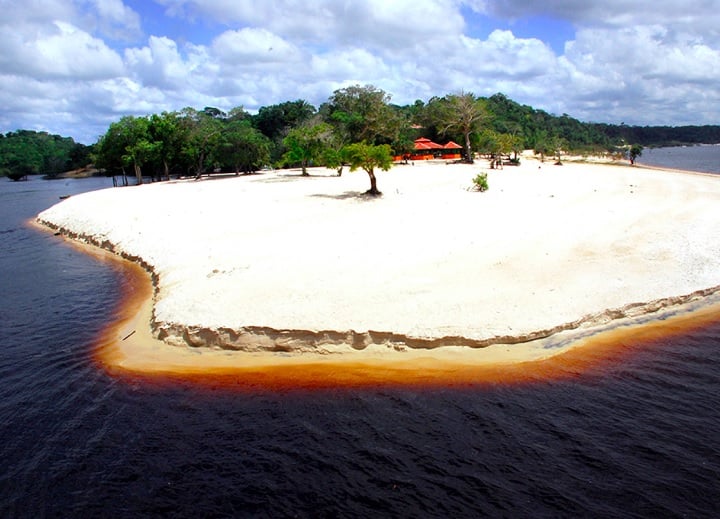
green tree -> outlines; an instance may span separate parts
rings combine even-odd
[[[365,193],[373,196],[377,196],[383,194],[378,190],[375,172],[376,168],[387,172],[392,166],[392,155],[390,146],[386,144],[380,145],[371,145],[364,142],[350,144],[345,147],[343,152],[350,165],[350,171],[354,171],[360,168],[364,170],[370,178],[371,188]]]
[[[632,144],[629,150],[629,154],[630,160],[631,165],[634,165],[637,158],[642,155],[643,148],[641,145],[637,144]]]
[[[303,100],[296,100],[268,106],[261,107],[258,112],[253,118],[253,125],[270,139],[273,140],[284,137],[290,129],[297,127],[306,122],[316,113],[315,107]]]
[[[125,137],[126,144],[122,158],[126,165],[131,165],[134,170],[138,185],[143,184],[142,173],[142,166],[155,158],[158,148],[158,144],[151,140],[149,129],[150,124],[148,118],[140,117],[126,116],[121,119],[120,123],[122,131]]]
[[[307,123],[316,113],[315,107],[303,100],[296,100],[268,106],[261,107],[256,115],[252,117],[254,126],[272,141],[271,158],[273,162],[280,162],[286,150],[282,142],[290,130]]]
[[[148,131],[152,140],[156,145],[156,157],[162,164],[162,172],[164,178],[169,180],[171,165],[175,164],[179,159],[182,146],[185,136],[183,127],[180,123],[179,114],[176,112],[163,112],[160,114],[154,114],[150,117]]]
[[[19,130],[5,135],[0,134],[0,167],[6,176],[22,178],[28,175],[44,173],[50,179],[65,171],[87,165],[89,161],[89,147],[75,142],[72,138],[27,130]]]
[[[283,158],[285,163],[300,163],[302,170],[302,176],[308,176],[307,167],[309,163],[319,158],[325,148],[331,137],[332,129],[327,123],[319,123],[302,125],[289,131],[288,135],[283,140],[283,144],[287,150]]]
[[[113,172],[122,171],[123,177],[126,176],[125,167],[132,166],[136,176],[138,184],[142,184],[142,174],[141,167],[147,161],[152,159],[156,151],[157,147],[151,140],[148,132],[149,122],[147,118],[140,118],[132,116],[125,116],[117,122],[111,124],[107,132],[98,142],[95,147],[95,158],[97,167]]]
[[[552,138],[548,136],[547,130],[540,130],[534,133],[533,140],[534,144],[533,149],[534,153],[540,155],[541,161],[544,163],[545,157],[548,153],[552,153]]]
[[[341,176],[343,168],[346,162],[348,162],[346,158],[345,148],[337,148],[331,144],[325,147],[320,157],[320,160],[323,165],[328,168],[337,170],[337,176]]]
[[[182,148],[182,153],[189,162],[197,180],[205,171],[207,161],[212,158],[212,154],[220,142],[223,123],[221,119],[213,115],[214,111],[210,110],[211,114],[206,113],[208,109],[202,112],[186,106],[181,112],[180,121],[186,136]]]
[[[269,162],[270,158],[270,140],[251,125],[250,121],[246,119],[233,121],[226,124],[221,133],[220,139],[215,152],[216,159],[220,161],[222,165],[226,165],[232,168],[236,175],[241,172],[248,174],[256,171]]]
[[[474,162],[471,144],[471,135],[479,131],[489,117],[485,101],[477,98],[471,93],[450,94],[442,98],[433,98],[426,107],[426,117],[436,125],[440,134],[445,135],[452,133],[456,133],[463,136],[465,161],[469,163]]]
[[[382,90],[370,85],[355,85],[335,91],[326,104],[321,107],[321,112],[326,121],[334,127],[337,134],[343,143],[353,143],[366,142],[370,144],[389,144],[396,139],[400,127],[398,115],[389,105],[390,96]]]

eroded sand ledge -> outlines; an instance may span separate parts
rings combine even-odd
[[[468,192],[471,177],[485,169],[483,162],[475,166],[434,164],[398,166],[378,177],[384,197],[372,200],[361,195],[369,181],[362,171],[335,178],[334,172],[317,169],[309,179],[290,172],[147,185],[140,187],[102,190],[73,197],[39,214],[38,221],[74,239],[102,247],[143,265],[152,275],[155,289],[150,326],[155,338],[180,349],[225,349],[297,357],[345,353],[383,355],[400,358],[409,351],[465,350],[493,345],[514,345],[512,360],[526,360],[561,350],[576,337],[643,317],[658,318],[692,309],[716,298],[720,281],[720,177],[615,166],[567,163],[562,167],[525,160],[522,166],[489,172],[490,192]],[[551,338],[521,354],[517,344]]]

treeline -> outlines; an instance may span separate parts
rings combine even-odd
[[[106,133],[91,147],[76,143],[71,139],[39,132],[23,131],[12,132],[0,137],[0,174],[14,176],[41,173],[51,176],[63,171],[83,166],[92,161],[109,175],[134,175],[140,183],[143,177],[197,176],[214,171],[249,173],[264,167],[307,166],[312,164],[340,167],[349,160],[343,154],[348,145],[362,143],[372,146],[387,146],[392,156],[409,157],[415,138],[426,137],[439,142],[455,141],[463,147],[463,159],[470,162],[477,153],[493,156],[509,155],[528,148],[542,154],[555,154],[561,151],[588,154],[627,150],[630,145],[653,146],[720,142],[720,126],[648,127],[586,123],[564,114],[558,116],[517,103],[501,93],[482,98],[471,93],[452,94],[402,106],[392,104],[389,94],[371,85],[356,85],[335,91],[326,102],[316,107],[301,99],[262,107],[254,115],[237,106],[228,112],[210,106],[200,110],[192,108],[141,117],[127,116],[110,125]]]
[[[594,126],[612,140],[618,142],[630,142],[650,147],[660,147],[669,146],[720,143],[720,126],[716,125],[694,126],[680,126],[676,127],[666,126],[637,126],[617,125],[595,124]]]
[[[598,126],[581,122],[565,114],[559,117],[519,104],[500,94],[487,98],[468,93],[452,94],[403,106],[392,104],[387,93],[371,85],[355,85],[334,92],[326,102],[316,107],[303,100],[288,101],[260,108],[255,115],[238,106],[227,113],[213,106],[199,110],[192,108],[141,117],[127,116],[112,125],[94,147],[95,165],[111,174],[133,175],[142,183],[142,177],[198,176],[215,171],[250,173],[266,166],[298,166],[304,169],[310,164],[341,168],[350,161],[343,155],[349,145],[363,143],[372,146],[387,146],[393,157],[408,157],[413,150],[414,140],[420,136],[443,142],[454,140],[462,146],[464,161],[471,161],[477,152],[490,156],[511,155],[527,148],[552,155],[562,149],[592,153],[612,150],[618,144]]]
[[[5,134],[0,134],[0,176],[7,176],[16,180],[28,175],[43,174],[53,178],[62,172],[86,166],[90,161],[91,147],[75,142],[72,138],[40,132],[24,130],[19,130]]]

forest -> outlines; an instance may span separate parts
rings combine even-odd
[[[91,148],[82,144],[74,142],[73,138],[26,130],[19,130],[5,134],[0,134],[0,176],[6,176],[14,180],[18,180],[30,175],[42,174],[52,178],[63,172],[85,166],[91,161]]]
[[[135,176],[140,184],[144,177],[199,176],[213,172],[251,173],[265,167],[302,167],[304,174],[309,165],[323,165],[341,170],[343,166],[362,167],[372,154],[378,165],[409,155],[415,138],[426,137],[437,142],[455,141],[463,147],[463,161],[472,161],[475,155],[509,156],[527,148],[548,156],[561,153],[594,154],[624,152],[632,146],[659,146],[720,142],[720,126],[646,127],[581,122],[567,114],[558,116],[518,103],[499,93],[487,98],[468,93],[450,94],[402,106],[391,103],[391,95],[371,85],[354,85],[336,91],[318,108],[301,99],[262,107],[253,115],[240,106],[226,112],[214,107],[192,108],[143,116],[125,116],[112,124],[92,147],[77,143],[72,138],[25,130],[0,134],[0,174],[17,180],[37,173],[52,178],[63,172],[91,164],[107,175]]]

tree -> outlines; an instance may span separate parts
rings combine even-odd
[[[258,112],[253,118],[254,126],[270,139],[273,140],[284,137],[292,127],[294,128],[306,122],[314,115],[316,111],[315,107],[303,100],[291,101],[273,105],[261,107]]]
[[[132,166],[136,176],[138,184],[142,184],[142,164],[154,158],[158,146],[152,141],[148,131],[149,123],[147,118],[125,116],[116,123],[112,123],[104,136],[100,138],[95,147],[95,158],[97,167],[113,172],[121,171],[125,179],[125,166]]]
[[[180,120],[187,137],[183,142],[182,153],[190,162],[194,170],[195,178],[199,179],[204,172],[206,162],[219,143],[223,124],[219,118],[213,115],[208,115],[208,108],[203,113],[188,107],[182,110]]]
[[[5,173],[0,176],[23,177],[29,175],[42,173],[51,178],[64,171],[87,165],[89,161],[89,147],[75,142],[72,138],[40,132],[25,130],[18,130],[4,135],[0,134],[0,170]]]
[[[337,170],[337,176],[341,176],[344,165],[347,161],[345,155],[345,148],[338,148],[331,145],[325,147],[320,157],[320,160],[323,165],[328,168]]]
[[[283,140],[283,145],[288,149],[283,158],[285,163],[301,163],[302,175],[307,177],[307,165],[312,161],[319,158],[322,152],[330,138],[333,129],[326,123],[321,122],[313,124],[303,125],[289,131],[288,135]]]
[[[345,147],[343,152],[350,165],[350,171],[354,171],[361,168],[367,173],[370,179],[371,185],[370,189],[365,193],[369,195],[376,196],[383,194],[377,188],[377,181],[374,173],[375,167],[387,172],[392,166],[392,156],[390,146],[386,144],[380,145],[371,145],[364,142],[351,144]]]
[[[338,135],[344,143],[354,143],[365,142],[371,144],[388,144],[396,140],[399,129],[399,118],[393,109],[389,106],[390,96],[382,90],[370,85],[363,86],[355,85],[335,91],[327,103],[321,107],[321,111],[326,121],[334,127]]]
[[[548,144],[551,151],[555,154],[556,160],[556,165],[562,165],[561,156],[563,150],[567,149],[568,145],[567,141],[564,138],[557,135],[553,135],[550,139]]]
[[[630,148],[629,150],[629,154],[630,160],[631,165],[634,165],[637,158],[638,157],[642,155],[643,148],[641,145],[637,144],[633,144]]]
[[[181,149],[184,138],[184,132],[177,112],[163,112],[160,114],[154,114],[150,117],[148,131],[153,141],[156,145],[156,158],[161,161],[162,165],[164,178],[169,180],[170,176],[170,165],[179,159]]]
[[[540,130],[535,133],[533,137],[534,147],[533,145],[533,150],[535,154],[539,154],[542,162],[544,162],[545,156],[548,153],[552,151],[551,139],[545,130]]]
[[[484,100],[476,98],[472,93],[449,94],[443,98],[433,98],[426,107],[427,117],[438,127],[438,131],[443,135],[454,132],[461,134],[464,139],[464,148],[465,162],[474,163],[471,145],[471,135],[479,130],[488,118],[488,112]]]
[[[135,173],[138,185],[142,184],[142,166],[147,162],[153,159],[158,149],[158,145],[152,141],[149,132],[149,119],[141,117],[126,116],[120,120],[121,131],[124,135],[126,144],[122,158],[126,165],[132,165]]]
[[[222,164],[232,168],[237,176],[241,170],[245,175],[254,172],[270,161],[270,140],[253,127],[249,120],[237,120],[226,124],[221,133],[220,139],[215,152],[216,157]]]
[[[283,138],[287,136],[288,132],[292,129],[307,123],[316,113],[315,107],[303,100],[298,100],[262,107],[261,107],[256,115],[252,117],[253,125],[272,141],[271,157],[273,162],[277,162],[281,161],[283,154],[287,151],[282,143]]]

